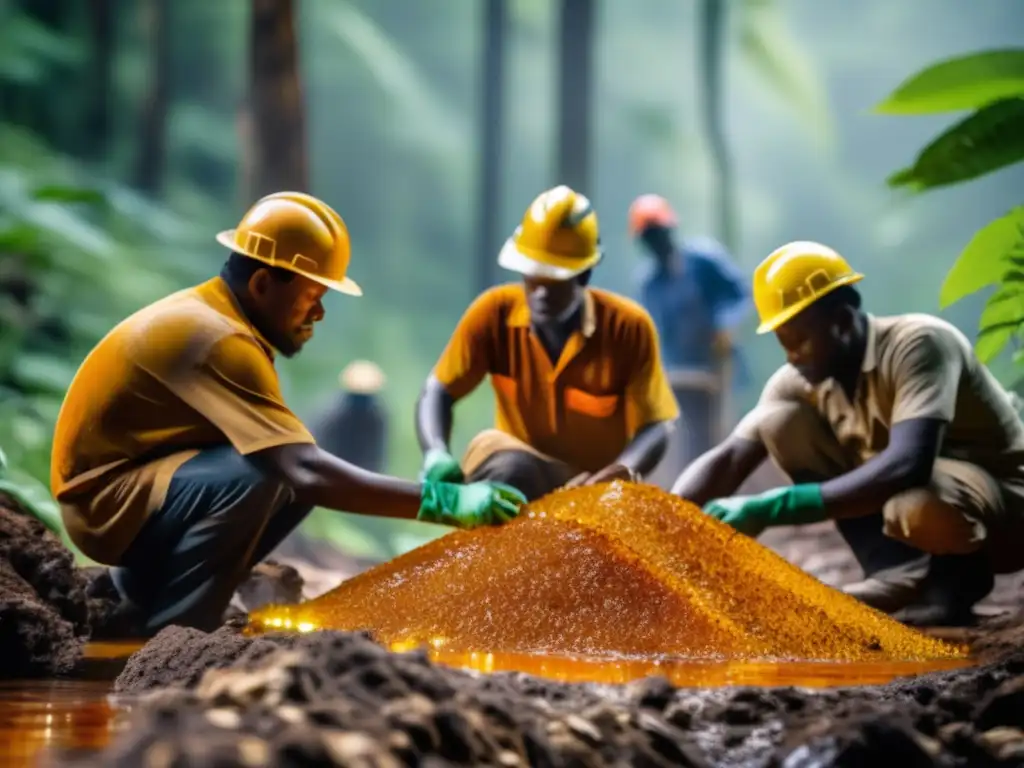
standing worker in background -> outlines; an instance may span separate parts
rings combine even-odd
[[[662,456],[679,411],[662,367],[655,323],[638,304],[612,293],[588,287],[591,273],[602,257],[597,216],[587,198],[564,185],[538,195],[499,254],[498,264],[523,276],[522,283],[497,286],[480,295],[466,311],[423,388],[417,411],[417,429],[424,456],[423,477],[452,481],[489,479],[513,485],[532,500],[563,486],[585,485],[616,479],[634,479],[651,470]],[[482,432],[470,442],[461,463],[450,454],[449,443],[454,403],[472,392],[488,374],[496,397],[496,428]]]
[[[331,406],[314,423],[311,431],[319,447],[356,466],[372,472],[383,472],[386,459],[387,415],[379,394],[385,382],[384,374],[376,364],[367,360],[356,360],[346,366],[339,377],[340,390]]]
[[[747,279],[736,269],[722,245],[709,238],[676,239],[677,216],[665,198],[650,193],[637,198],[629,209],[629,229],[652,258],[642,271],[639,288],[641,302],[654,319],[659,332],[663,360],[681,412],[681,429],[676,430],[665,457],[648,481],[666,489],[691,461],[712,447],[730,429],[728,402],[733,386],[738,383],[733,374],[744,374],[743,362],[734,346],[733,330],[751,308]]]
[[[995,573],[1013,573],[1024,566],[1024,427],[1008,395],[975,355],[968,339],[950,323],[924,313],[877,317],[864,313],[855,284],[862,279],[836,251],[816,243],[795,241],[773,252],[754,272],[754,297],[761,322],[758,333],[774,332],[788,360],[766,383],[759,402],[725,442],[693,463],[676,482],[672,492],[705,506],[706,512],[754,537],[767,527],[833,520],[864,570],[865,579],[843,589],[865,603],[909,623],[953,625],[971,621],[973,605],[992,591]],[[729,497],[767,456],[796,484],[751,496]]]
[[[323,298],[329,288],[357,297],[362,291],[346,274],[350,258],[349,232],[340,216],[323,202],[302,193],[282,192],[263,197],[245,215],[236,229],[220,233],[216,240],[231,251],[218,277],[153,303],[121,322],[88,354],[69,387],[55,426],[50,482],[70,538],[89,558],[113,566],[112,577],[121,595],[137,607],[148,634],[174,623],[210,631],[217,626],[234,592],[251,568],[302,522],[313,507],[470,527],[511,519],[523,500],[517,491],[488,484],[460,485],[428,479],[419,484],[362,470],[317,447],[311,434],[284,402],[274,364],[277,352],[289,358],[301,350],[324,315]]]

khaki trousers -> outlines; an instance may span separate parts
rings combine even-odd
[[[909,558],[913,549],[935,555],[959,555],[984,551],[995,573],[1011,573],[1024,568],[1024,481],[998,480],[975,464],[947,458],[937,458],[929,487],[909,490],[887,500],[881,511],[865,509],[865,516],[836,522],[868,574]],[[772,460],[793,482],[821,481],[846,473],[863,462],[844,451],[825,419],[809,405],[787,403],[776,406],[760,424],[761,436]],[[877,541],[879,529],[896,547]]]
[[[580,473],[565,463],[541,452],[524,442],[497,429],[488,429],[472,438],[460,463],[468,482],[489,481],[506,483],[522,491],[529,501],[533,501],[557,489]]]

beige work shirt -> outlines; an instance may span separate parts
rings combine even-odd
[[[1008,394],[975,355],[971,343],[954,325],[927,314],[907,314],[887,317],[868,316],[868,338],[862,369],[852,402],[833,379],[812,387],[791,365],[785,364],[767,381],[758,404],[735,429],[734,435],[759,441],[759,423],[776,404],[801,400],[812,405],[827,421],[843,449],[862,463],[888,446],[891,426],[902,421],[927,418],[945,420],[949,426],[939,456],[969,462],[989,472],[996,479],[1024,479],[1024,426]]]

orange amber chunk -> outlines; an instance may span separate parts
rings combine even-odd
[[[614,658],[779,659],[866,661],[948,659],[965,656],[966,649],[936,640],[905,626],[816,580],[756,541],[703,514],[698,507],[651,486],[617,483],[556,492],[527,506],[516,521],[503,526],[452,533],[354,577],[327,594],[296,607],[268,607],[253,615],[253,629],[368,629],[381,642],[398,649],[426,645],[450,653],[473,652]]]

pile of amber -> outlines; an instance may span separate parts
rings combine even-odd
[[[430,646],[452,652],[517,653],[614,657],[668,657],[698,659],[912,660],[960,657],[965,651],[912,630],[809,576],[754,540],[703,514],[696,506],[650,486],[616,483],[557,492],[529,505],[517,520],[504,526],[451,533],[355,577],[317,599],[289,609],[270,607],[253,616],[254,628],[369,630],[379,641],[394,647]]]

